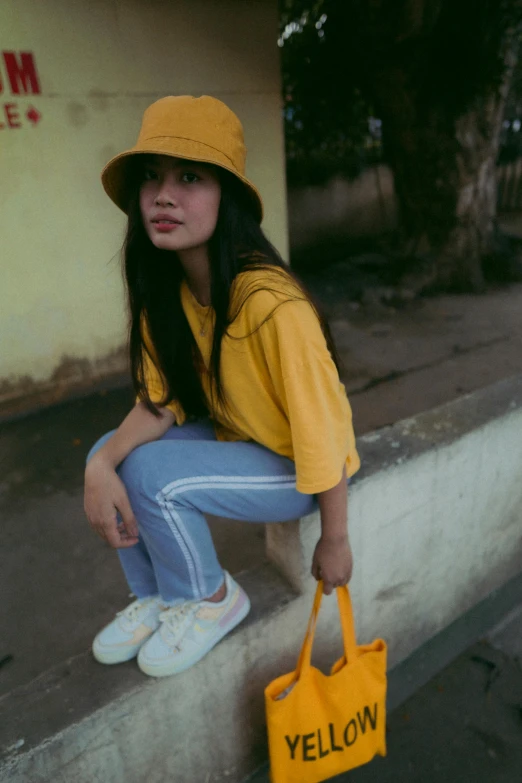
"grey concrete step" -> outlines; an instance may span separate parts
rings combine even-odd
[[[274,568],[266,563],[237,577],[252,599],[252,610],[248,618],[195,667],[179,676],[157,680],[143,675],[133,661],[116,666],[103,666],[95,662],[90,652],[72,657],[35,679],[0,698],[0,782],[5,783],[91,783],[158,783],[169,780],[178,783],[210,780],[214,770],[229,771],[231,780],[239,780],[266,757],[263,706],[263,688],[278,672],[279,665],[289,665],[297,654],[297,649],[288,650],[287,632],[299,644],[301,633],[301,619],[297,610],[301,602]],[[303,612],[309,611],[307,599],[301,608]]]

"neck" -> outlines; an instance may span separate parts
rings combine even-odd
[[[178,257],[183,268],[189,287],[193,294],[201,305],[206,306],[210,305],[211,301],[210,288],[210,267],[207,246],[192,248],[178,252]]]

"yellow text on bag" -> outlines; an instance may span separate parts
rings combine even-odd
[[[334,664],[329,677],[311,665],[311,655],[316,623],[324,586],[319,582],[306,635],[296,670],[273,681],[265,690],[265,699],[268,729],[271,777],[272,783],[320,783],[328,778],[369,762],[376,754],[385,756],[386,643],[378,638],[372,644],[357,646],[350,595],[347,587],[337,589],[345,655]]]

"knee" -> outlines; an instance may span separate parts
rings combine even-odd
[[[112,430],[100,438],[89,451],[86,460],[87,464],[94,455],[110,438],[116,430]]]
[[[151,459],[150,444],[146,444],[134,448],[123,461],[118,468],[118,473],[126,488],[129,493],[136,496],[147,497],[155,496],[157,490],[154,479],[155,472],[153,466],[153,460]]]

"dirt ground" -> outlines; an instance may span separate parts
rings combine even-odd
[[[362,434],[450,401],[457,397],[522,371],[522,283],[506,287],[491,288],[485,295],[457,295],[418,299],[398,309],[375,304],[362,305],[344,300],[333,290],[316,291],[325,303],[343,365],[342,375],[353,409],[356,434]]]
[[[316,273],[302,271],[303,280],[319,301],[330,321],[343,366],[342,375],[353,408],[355,433],[359,435],[448,402],[457,397],[522,371],[522,283],[490,286],[484,294],[443,295],[434,297],[420,297],[398,307],[382,305],[377,290],[394,282],[395,275],[387,258],[371,251],[345,260],[345,248],[333,244],[324,250],[328,262],[322,267],[315,262]],[[522,240],[522,212],[500,215],[499,226],[510,238]]]

